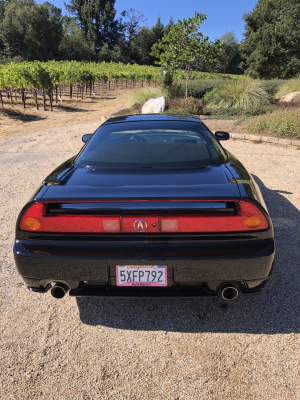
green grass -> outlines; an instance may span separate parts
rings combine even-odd
[[[263,87],[261,81],[253,80],[247,76],[242,79],[236,80],[232,80],[214,89],[205,95],[205,99],[208,101],[208,105],[216,109],[218,108],[223,109],[229,108],[234,109],[241,109],[246,110],[250,108],[266,105],[270,103],[269,96]]]
[[[150,99],[153,98],[157,98],[161,96],[165,96],[165,92],[162,88],[158,87],[152,88],[154,87],[147,87],[133,92],[130,98],[127,106],[130,108],[134,105],[137,104],[142,105]]]
[[[243,126],[247,131],[251,133],[268,134],[274,134],[282,136],[289,136],[297,138],[300,138],[300,108],[295,109],[291,109],[276,111],[271,112],[273,113],[252,118],[250,118],[244,122]]]
[[[279,98],[289,93],[300,91],[300,75],[298,75],[298,77],[289,80],[284,83],[279,89],[277,93],[277,98]]]

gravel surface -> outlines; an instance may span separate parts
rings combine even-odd
[[[1,231],[0,340],[0,399],[73,399],[145,399],[150,400],[227,399],[300,399],[299,357],[300,353],[300,318],[299,281],[300,253],[299,238],[300,216],[300,151],[264,144],[255,144],[230,140],[225,146],[236,155],[256,177],[274,222],[276,239],[276,260],[272,277],[263,294],[247,297],[242,295],[234,302],[227,303],[219,299],[171,300],[151,300],[77,299],[67,296],[61,300],[53,299],[49,293],[42,295],[30,293],[24,285],[15,268],[12,252],[15,222],[19,211],[42,181],[54,167],[77,152],[82,144],[80,135],[93,131],[100,123],[96,121],[72,126],[56,128],[0,140]]]

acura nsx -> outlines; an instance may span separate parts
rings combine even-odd
[[[84,145],[79,154],[69,159],[53,171],[22,210],[17,221],[14,254],[18,271],[31,291],[42,293],[50,291],[54,297],[61,298],[67,293],[72,296],[125,297],[215,297],[219,295],[228,300],[236,299],[238,293],[251,294],[261,292],[270,275],[274,258],[274,236],[272,222],[259,188],[253,178],[237,158],[221,145],[222,140],[230,139],[227,132],[212,133],[197,117],[151,114],[110,118],[93,133],[83,136]]]

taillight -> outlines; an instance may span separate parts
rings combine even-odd
[[[69,214],[65,215],[57,214],[47,214],[45,205],[41,202],[34,203],[29,206],[22,216],[18,227],[23,231],[36,232],[61,233],[155,233],[191,233],[236,232],[263,230],[268,228],[268,222],[265,216],[255,204],[249,201],[242,201],[235,201],[236,205],[236,212],[228,213],[209,213],[198,214],[158,215],[138,215],[134,216],[122,215],[79,215]]]
[[[161,216],[161,232],[174,232],[172,233],[180,232],[193,233],[218,232],[235,232],[259,230],[267,229],[269,225],[264,215],[253,203],[246,201],[237,202],[238,213],[213,215],[214,214],[192,215],[183,215],[173,216],[173,218]]]
[[[24,231],[58,233],[117,233],[121,232],[120,223],[120,217],[116,216],[80,215],[47,215],[45,211],[46,209],[45,205],[40,202],[36,202],[29,207],[22,216],[19,224],[19,228]]]

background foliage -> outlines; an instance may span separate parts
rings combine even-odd
[[[252,12],[243,16],[246,23],[245,39],[242,45],[242,53],[248,67],[246,71],[253,77],[266,79],[277,78],[289,78],[295,76],[300,70],[300,23],[300,4],[299,0],[259,0]]]

